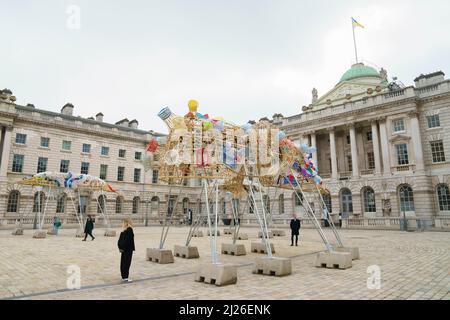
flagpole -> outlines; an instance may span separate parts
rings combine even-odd
[[[352,20],[352,24],[353,34],[354,45],[356,60],[357,65],[358,63],[358,58],[357,47],[356,42],[355,31],[355,27],[353,22],[353,18]]]

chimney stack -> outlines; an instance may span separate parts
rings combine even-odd
[[[115,123],[116,125],[124,127],[129,127],[129,121],[126,117],[125,119],[123,119]]]
[[[103,116],[104,118],[103,112],[102,114],[101,112],[97,114],[96,117],[96,121],[101,122],[103,122]]]
[[[138,129],[138,121],[135,119],[131,121],[130,120],[129,127],[134,129]]]
[[[65,115],[73,116],[73,114],[74,106],[70,103],[68,103],[64,105],[61,110],[61,113]]]

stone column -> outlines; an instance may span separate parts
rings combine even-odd
[[[418,112],[414,111],[415,112],[411,112],[407,115],[410,117],[411,130],[413,147],[414,151],[414,157],[416,169],[416,171],[422,171],[424,170],[424,166],[423,151],[421,138],[419,122],[418,117]]]
[[[390,146],[387,133],[386,123],[386,119],[387,118],[383,117],[378,119],[380,127],[380,137],[382,154],[383,170],[383,174],[388,175],[392,174],[391,173],[391,167],[389,151],[389,146]]]
[[[337,159],[336,150],[336,149],[335,128],[334,127],[327,130],[329,131],[330,145],[331,167],[332,173],[332,179],[337,181],[338,177]]]
[[[375,174],[377,175],[381,174],[380,150],[380,145],[378,132],[378,128],[377,121],[375,120],[371,122],[372,136],[373,144],[373,148],[375,163]]]
[[[357,148],[356,135],[356,131],[355,126],[356,125],[352,124],[349,126],[350,136],[351,147],[352,167],[352,174],[355,178],[359,177],[360,172],[359,174],[358,155]]]
[[[312,157],[314,162],[317,167],[318,165],[318,152],[316,136],[315,132],[313,132],[310,134],[311,138],[311,147],[315,147],[316,148],[316,152],[312,154]]]
[[[3,145],[2,156],[0,167],[0,179],[6,179],[9,160],[10,155],[11,143],[12,131],[12,127],[6,127]]]

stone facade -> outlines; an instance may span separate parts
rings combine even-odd
[[[332,214],[336,217],[340,212],[345,217],[354,218],[401,217],[431,218],[450,215],[450,211],[448,188],[450,184],[450,81],[445,79],[442,71],[432,74],[419,76],[415,81],[415,86],[406,87],[398,82],[387,83],[383,77],[362,74],[340,82],[335,88],[319,99],[314,99],[312,104],[303,108],[303,114],[282,118],[278,114],[272,121],[280,126],[292,140],[317,147],[318,153],[313,155],[327,188],[331,194]],[[360,68],[362,63],[351,68]]]

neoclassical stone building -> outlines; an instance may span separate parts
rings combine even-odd
[[[84,173],[100,177],[110,183],[119,193],[106,194],[106,205],[107,213],[113,215],[135,214],[141,220],[162,215],[166,209],[169,191],[168,186],[158,180],[158,167],[149,168],[145,163],[146,147],[151,139],[162,134],[138,129],[138,121],[125,119],[113,124],[103,123],[103,113],[98,113],[95,118],[83,118],[74,115],[74,105],[66,104],[58,114],[36,108],[32,105],[22,106],[15,103],[16,99],[10,90],[4,89],[0,94],[0,218],[12,218],[3,222],[13,223],[13,218],[21,216],[34,217],[39,205],[38,192],[42,191],[42,207],[49,198],[46,210],[48,223],[55,215],[73,218],[76,210],[95,215],[99,213],[97,200],[100,195],[95,191],[84,190],[79,197],[68,189],[53,190],[50,198],[47,190],[18,184],[23,178],[43,171]],[[197,203],[198,188],[189,185],[173,189],[172,195],[178,196],[179,203],[175,213],[181,217]]]
[[[373,68],[360,63],[354,65],[342,77],[336,86],[320,97],[314,88],[312,103],[304,107],[301,114],[285,117],[279,114],[274,115],[273,122],[278,124],[291,139],[317,147],[318,153],[313,155],[331,196],[327,201],[334,215],[342,213],[343,217],[422,217],[426,218],[450,215],[450,81],[445,79],[443,72],[421,75],[414,80],[415,85],[406,87],[398,81],[388,82],[387,72],[383,69],[379,72]]]

